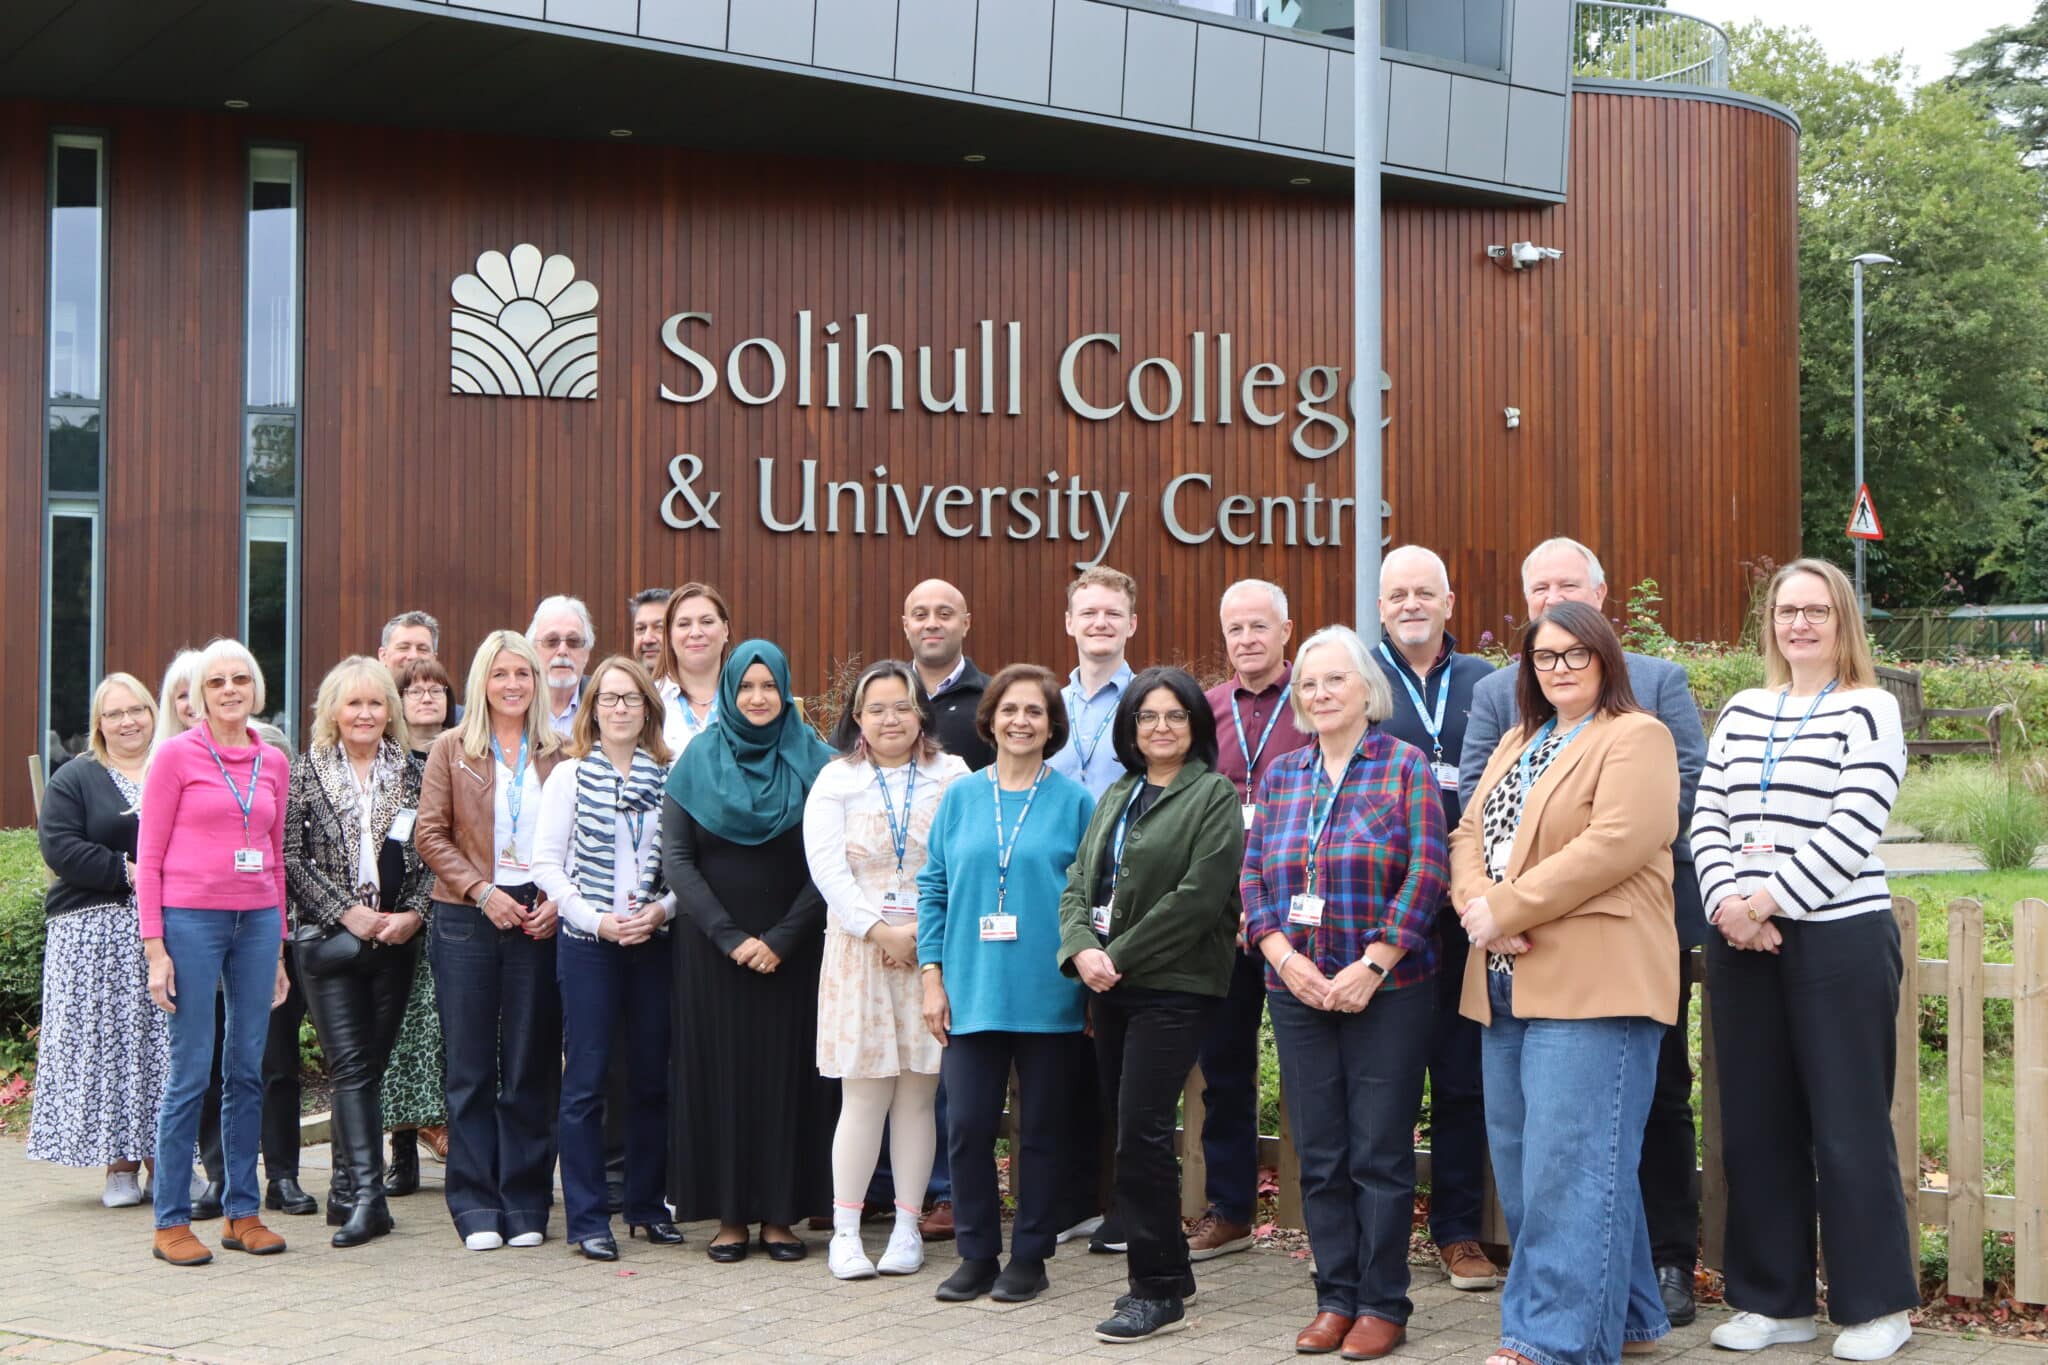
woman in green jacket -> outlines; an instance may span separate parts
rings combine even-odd
[[[1238,794],[1215,770],[1217,747],[1214,718],[1197,682],[1180,668],[1151,668],[1138,675],[1124,693],[1112,729],[1115,753],[1127,771],[1101,799],[1069,873],[1061,908],[1060,967],[1086,984],[1105,1108],[1118,1116],[1113,1217],[1128,1242],[1129,1291],[1095,1333],[1100,1341],[1127,1342],[1182,1328],[1193,1277],[1180,1219],[1179,1173],[1174,1141],[1177,1102],[1215,1003],[1227,993],[1238,925],[1243,826]]]

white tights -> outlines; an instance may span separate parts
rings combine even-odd
[[[837,1207],[860,1209],[878,1162],[885,1119],[888,1125],[893,1184],[898,1208],[920,1211],[934,1160],[936,1147],[935,1102],[939,1076],[906,1072],[894,1077],[843,1080],[841,1110],[832,1146],[833,1196]]]

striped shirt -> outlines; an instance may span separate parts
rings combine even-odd
[[[1785,918],[1829,920],[1890,909],[1890,891],[1876,851],[1903,775],[1907,752],[1896,699],[1879,687],[1830,691],[1806,719],[1812,699],[1761,688],[1742,691],[1725,707],[1710,741],[1691,828],[1696,870],[1710,917],[1723,899],[1767,888]],[[1767,737],[1775,764],[1765,800],[1762,781]]]

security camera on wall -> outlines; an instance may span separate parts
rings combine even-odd
[[[1563,253],[1561,249],[1539,245],[1529,241],[1521,241],[1508,246],[1490,245],[1486,248],[1487,256],[1505,268],[1517,271],[1528,269],[1547,260],[1561,259]]]

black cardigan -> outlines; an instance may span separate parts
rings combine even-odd
[[[42,858],[59,879],[46,891],[45,911],[48,918],[83,910],[126,903],[133,894],[123,864],[136,854],[139,817],[129,809],[109,771],[93,758],[82,756],[64,764],[49,780],[37,825]]]

